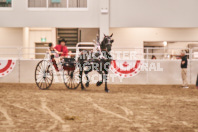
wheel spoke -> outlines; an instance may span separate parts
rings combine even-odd
[[[49,82],[47,78],[46,79],[46,83],[47,87],[49,87],[51,83]]]
[[[41,71],[44,72],[44,67],[43,66],[44,60],[43,63],[39,64],[41,65]]]
[[[40,82],[41,81],[43,77],[40,77],[39,79],[38,77],[36,81],[38,82]],[[39,80],[40,81],[38,81],[38,80]]]
[[[63,71],[63,80],[65,84],[65,86],[69,89],[75,89],[80,85],[79,78],[79,70],[77,69],[78,70],[70,71],[66,71],[68,70]],[[71,74],[73,74],[73,76],[71,79]],[[71,73],[72,72],[74,73]]]
[[[71,88],[73,88],[73,79],[71,79]]]
[[[42,89],[42,83],[42,82],[39,82],[39,85],[41,83],[41,85],[38,86]]]
[[[68,76],[66,76],[66,80],[67,80],[71,77]]]
[[[47,61],[44,61],[44,72],[46,70],[45,63]]]
[[[42,81],[43,77],[39,78],[37,80],[38,83]]]
[[[38,70],[37,68],[36,72],[39,71],[37,72],[43,74],[43,71],[42,70]]]
[[[48,82],[50,81],[47,76],[46,79]]]
[[[38,71],[42,71],[42,67],[39,65],[41,64],[39,64],[36,69]]]
[[[51,85],[52,84],[52,80],[49,80],[47,77],[46,79],[48,83],[48,85]]]
[[[69,80],[69,87],[71,87],[71,79],[69,78],[68,82]]]
[[[46,80],[45,81],[46,89],[48,86],[48,84]]]
[[[47,77],[45,78],[50,82],[53,80]]]

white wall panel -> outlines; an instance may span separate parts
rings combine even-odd
[[[96,35],[99,34],[99,29],[97,28],[82,28],[78,29],[81,30],[81,42],[93,42],[93,40],[96,40]]]
[[[35,81],[35,69],[39,61],[40,60],[21,60],[20,63],[20,82],[23,83],[34,83]]]
[[[114,33],[113,39],[115,40],[113,44],[113,47],[116,48],[121,48],[119,47],[128,48],[142,48],[143,46],[144,41],[188,41],[186,42],[194,41],[198,41],[198,28],[110,28],[110,33]]]
[[[190,67],[191,65],[190,72],[190,77],[191,83],[195,85],[196,83],[198,72],[198,60],[194,60],[189,63],[191,63]]]
[[[198,6],[198,1],[196,0],[110,0],[110,27],[198,27],[198,17],[197,13],[198,11],[197,4]]]
[[[13,0],[13,8],[9,10],[7,8],[6,10],[0,9],[0,26],[3,27],[99,27],[99,1],[97,0],[89,0],[88,5],[88,10],[78,11],[69,10],[65,10],[57,9],[59,10],[51,9],[42,9],[34,10],[36,9],[30,10],[27,8],[28,4],[27,0]]]
[[[15,56],[18,57],[17,55],[18,53],[17,47],[22,47],[23,45],[23,29],[21,28],[0,28],[0,47],[13,47],[12,49],[0,48],[0,54],[3,54],[0,57],[0,58],[9,57],[15,58]],[[11,55],[12,54],[17,54],[15,55]],[[8,55],[9,53],[10,55]]]
[[[23,46],[23,29],[21,28],[0,28],[0,47],[19,47]],[[3,20],[0,20],[0,24],[1,22]]]
[[[148,72],[148,82],[146,83],[151,84],[171,84],[169,85],[174,84],[182,84],[181,71],[180,65],[181,61],[180,60],[170,61],[167,60],[165,61],[149,60],[149,65],[150,67],[152,62],[152,65],[157,66],[157,63],[160,64],[160,70],[162,67],[163,71],[158,71],[152,70]],[[190,82],[190,68],[188,67],[187,77],[188,81],[189,84]]]
[[[28,10],[28,1],[17,0],[13,0],[13,7],[10,9],[0,9],[0,16],[1,20],[0,22],[0,26],[7,27],[99,27],[103,28],[103,26],[109,25],[109,21],[107,21],[110,17],[110,27],[198,27],[198,15],[197,17],[198,7],[197,9],[198,1],[196,0],[110,0],[110,4],[106,1],[100,0],[88,0],[88,10],[80,11],[65,10],[45,9],[45,8],[37,10],[33,9],[34,10]],[[108,17],[104,23],[101,19],[100,13],[101,7],[106,8],[110,6],[109,14],[103,15]]]

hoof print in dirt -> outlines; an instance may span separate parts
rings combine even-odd
[[[78,117],[74,116],[65,116],[65,118],[63,119],[68,120],[75,120],[80,119]]]

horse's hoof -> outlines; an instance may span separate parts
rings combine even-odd
[[[83,87],[81,87],[81,90],[87,90]]]
[[[109,89],[105,89],[105,92],[108,93],[110,92]]]
[[[100,86],[102,83],[103,82],[99,81],[96,83],[96,86]]]
[[[86,87],[89,87],[89,82],[86,82],[85,86],[86,84]]]

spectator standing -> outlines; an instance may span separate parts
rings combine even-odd
[[[151,59],[156,59],[156,56],[154,55],[152,55]]]
[[[188,87],[187,76],[187,67],[188,63],[186,53],[187,52],[183,51],[181,53],[181,74],[183,83],[182,86],[184,88],[190,88]]]

